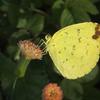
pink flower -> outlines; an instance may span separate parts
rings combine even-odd
[[[40,59],[38,60],[42,59],[42,55],[43,57],[42,52],[42,51],[37,45],[32,42],[28,40],[23,40],[25,41],[19,41],[19,46],[22,53],[25,57],[27,59]]]
[[[63,93],[60,87],[55,83],[50,83],[44,87],[42,95],[43,100],[62,100],[63,98]]]

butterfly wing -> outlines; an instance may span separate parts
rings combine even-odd
[[[55,65],[61,74],[65,77],[69,79],[75,79],[84,76],[84,75],[89,73],[95,66],[99,58],[99,44],[96,40],[92,38],[93,34],[95,34],[95,28],[97,24],[96,23],[88,22],[84,22],[86,23],[82,23],[69,26],[62,29],[55,33],[53,37],[51,38],[50,42],[47,46],[48,51]]]

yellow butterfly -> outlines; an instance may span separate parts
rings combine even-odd
[[[47,51],[48,51],[50,56],[59,72],[63,75],[62,76],[68,79],[76,79],[82,77],[90,72],[96,65],[99,59],[100,49],[100,38],[99,40],[100,29],[99,24],[91,22],[85,22],[83,23],[82,23],[71,25],[61,29],[62,30],[57,31],[53,36],[53,37],[47,35],[46,38],[46,45]]]

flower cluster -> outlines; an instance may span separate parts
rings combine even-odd
[[[41,47],[39,47],[35,44],[32,42],[28,40],[22,40],[24,41],[19,41],[19,46],[22,53],[25,57],[27,59],[37,59],[41,60],[43,55],[42,54],[42,50],[39,48]]]
[[[63,98],[63,93],[60,87],[55,83],[50,83],[44,87],[42,95],[43,100],[62,100]]]

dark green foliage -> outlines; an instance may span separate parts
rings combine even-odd
[[[83,100],[100,100],[99,90],[95,88],[91,87],[86,87],[84,88],[85,92],[83,98],[84,96]]]
[[[61,75],[60,77],[59,71],[57,74],[57,69],[55,69],[55,67],[53,63],[48,55],[44,56],[42,60],[33,60],[29,61],[30,63],[28,64],[24,63],[22,64],[22,68],[20,63],[22,58],[22,57],[19,53],[19,49],[18,44],[19,40],[21,40],[28,39],[33,41],[38,44],[40,40],[44,38],[45,35],[49,33],[53,35],[55,31],[59,30],[62,27],[72,24],[80,22],[91,21],[98,21],[95,19],[98,14],[99,18],[96,19],[99,19],[100,17],[99,11],[100,7],[97,9],[96,5],[100,5],[100,1],[98,0],[0,0],[0,84],[0,100],[12,100],[42,100],[42,91],[45,85],[51,82],[54,82],[60,85],[64,93],[64,100],[100,100],[100,90],[98,89],[97,88],[100,80],[99,63],[98,65],[92,72],[85,76],[79,79],[74,80],[70,80],[64,79]],[[21,67],[21,74],[24,77],[20,77],[18,72],[16,75],[16,71],[17,72],[19,67]],[[25,64],[26,64],[26,70],[25,68]]]
[[[49,81],[45,68],[47,66],[45,66],[43,61],[32,61],[28,67],[25,77],[17,80],[16,85],[14,91],[14,95],[13,93],[14,97],[13,95],[13,100],[34,100],[32,99],[36,98],[36,100],[41,100],[42,98],[40,97],[42,97],[41,93],[42,95],[42,90],[43,88]]]
[[[81,84],[75,81],[71,80],[64,79],[61,83],[61,86],[64,93],[65,98],[69,100],[82,100],[83,94],[83,89]]]
[[[1,53],[0,54],[0,77],[1,81],[3,79],[9,79],[9,80],[13,78],[14,78],[15,74],[15,70],[17,66],[16,65],[15,63],[11,61],[12,60]]]

